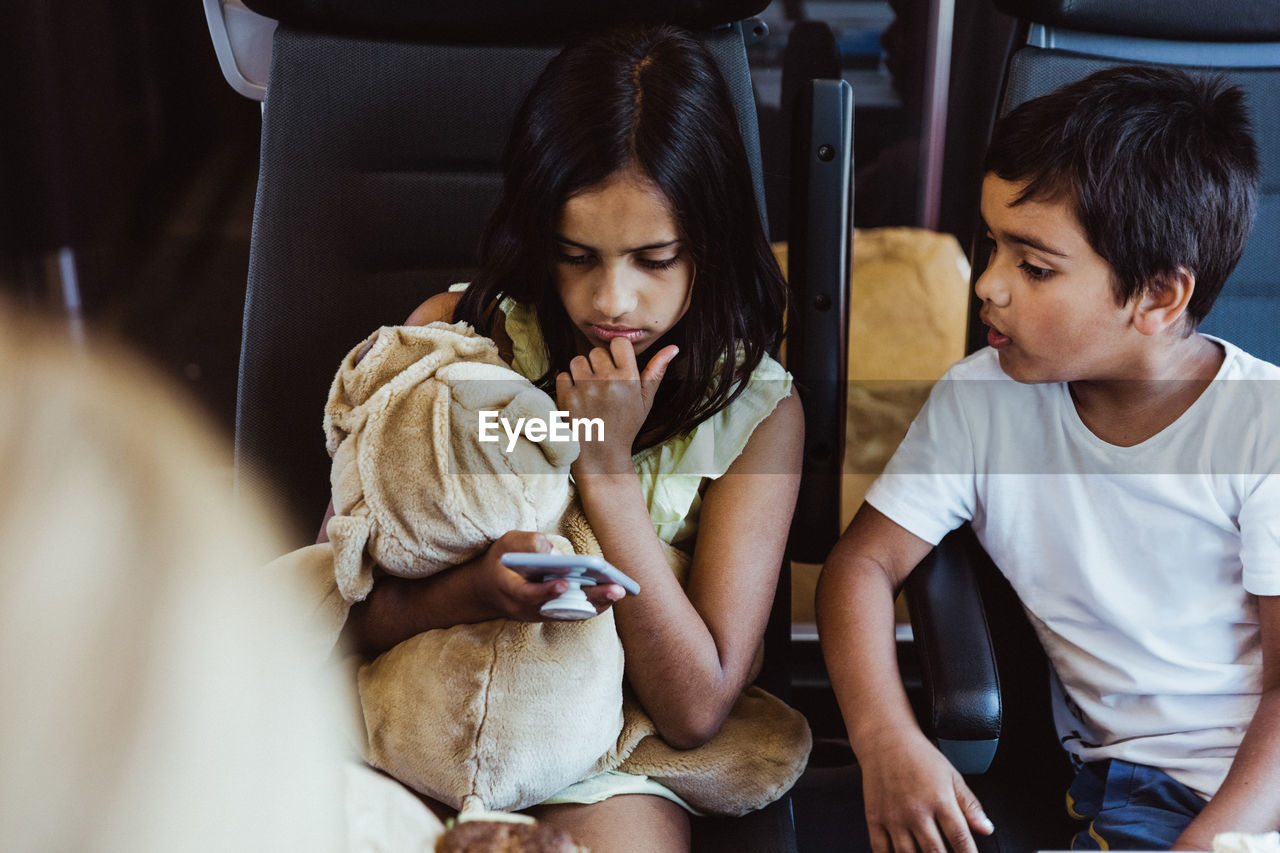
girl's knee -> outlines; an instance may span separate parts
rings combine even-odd
[[[526,812],[538,820],[550,823],[566,830],[577,843],[597,853],[632,851],[637,849],[638,840],[643,840],[641,847],[646,850],[685,853],[690,849],[690,824],[687,812],[670,800],[650,795],[618,795],[593,804],[559,804],[534,807]]]

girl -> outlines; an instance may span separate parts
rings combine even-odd
[[[504,193],[482,241],[480,272],[470,287],[431,297],[411,314],[409,324],[464,320],[492,337],[514,368],[553,393],[570,416],[604,419],[604,439],[584,442],[571,474],[606,558],[636,580],[644,593],[624,600],[620,586],[596,586],[589,595],[599,611],[612,606],[626,655],[628,682],[668,743],[681,749],[700,745],[716,734],[747,681],[764,629],[798,487],[803,427],[801,408],[785,372],[766,352],[780,341],[787,290],[760,225],[746,158],[728,93],[706,48],[678,30],[663,28],[604,35],[567,48],[545,69],[515,119],[506,154]],[[498,562],[507,551],[550,551],[541,534],[512,530],[464,569],[410,582],[384,575],[349,618],[348,633],[361,651],[373,655],[424,630],[503,617],[535,622],[541,604],[565,590],[565,581],[530,583]],[[650,780],[611,772],[571,787],[532,811],[538,819],[560,825],[593,850],[633,849],[680,850],[689,848],[689,820],[676,795]],[[692,567],[683,587],[669,569],[658,539],[692,550]]]

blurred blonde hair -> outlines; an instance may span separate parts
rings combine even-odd
[[[96,340],[83,352],[68,347],[60,329],[0,304],[0,706],[0,850],[137,851],[343,850],[343,753],[336,716],[342,697],[322,680],[308,636],[310,615],[288,579],[260,569],[286,548],[277,535],[277,516],[252,495],[232,499],[229,446],[163,380],[122,349]]]

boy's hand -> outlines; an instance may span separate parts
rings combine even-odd
[[[1213,849],[1213,832],[1199,833],[1193,824],[1176,839],[1170,847],[1170,851],[1207,851]]]
[[[678,347],[670,344],[654,355],[641,373],[638,368],[632,343],[625,338],[614,338],[608,350],[597,346],[588,355],[575,357],[570,364],[570,370],[557,375],[556,394],[558,407],[571,413],[573,418],[600,418],[604,424],[604,441],[585,441],[581,443],[580,455],[573,467],[574,473],[620,473],[631,470],[631,447],[650,410],[656,391],[670,363],[678,354]]]
[[[907,745],[897,740],[869,756],[859,755],[867,820],[872,848],[877,853],[913,853],[918,850],[927,853],[949,849],[957,853],[977,853],[971,829],[987,836],[995,829],[961,776],[939,751],[922,738]]]
[[[495,618],[505,618],[527,622],[554,621],[540,613],[540,606],[569,590],[568,580],[559,579],[542,582],[531,581],[500,563],[501,557],[508,552],[551,553],[553,549],[550,541],[540,533],[525,531],[511,531],[494,541],[469,570],[477,595],[493,612]],[[625,590],[615,584],[604,584],[583,589],[597,613],[602,613],[625,594]]]

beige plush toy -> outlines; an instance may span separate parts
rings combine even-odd
[[[366,760],[423,793],[463,811],[516,810],[538,803],[572,783],[607,769],[650,775],[670,787],[701,811],[738,815],[769,803],[793,785],[806,761],[811,737],[801,715],[754,687],[741,698],[719,736],[700,749],[681,751],[666,746],[641,708],[623,695],[623,654],[611,611],[585,621],[532,623],[501,620],[423,632],[358,668]],[[327,600],[334,625],[340,627],[349,605],[366,597],[374,584],[373,566],[402,577],[425,577],[481,554],[493,540],[512,529],[543,531],[562,552],[601,553],[572,491],[567,472],[579,449],[574,441],[535,441],[501,432],[499,442],[481,442],[480,412],[493,412],[512,425],[521,417],[550,420],[556,403],[502,361],[494,344],[464,324],[435,323],[419,327],[384,327],[348,354],[334,380],[325,416],[335,514],[327,527],[330,543],[303,550],[330,578]],[[669,548],[673,571],[683,574],[688,557]]]

